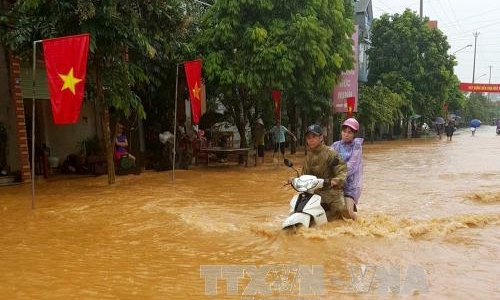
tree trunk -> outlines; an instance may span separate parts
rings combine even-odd
[[[247,113],[245,108],[248,101],[246,97],[246,93],[240,88],[236,87],[234,91],[233,97],[227,108],[231,108],[230,110],[236,127],[240,136],[240,143],[239,147],[244,149],[247,145],[246,133]]]
[[[246,129],[246,113],[244,107],[245,107],[244,103],[247,99],[243,99],[242,95],[238,95],[241,97],[239,102],[238,103],[238,111],[239,115],[236,124],[238,131],[240,135],[240,148],[244,148],[247,146]]]
[[[373,121],[371,124],[371,142],[373,143],[375,139],[375,124]]]
[[[115,135],[111,140],[110,135],[110,128],[109,109],[106,107],[102,116],[103,135],[105,142],[104,142],[106,150],[106,156],[108,176],[108,184],[115,184],[115,176],[114,159],[113,155],[114,147],[114,142],[116,138],[116,130]]]
[[[108,184],[115,184],[115,173],[113,153],[114,149],[114,143],[115,137],[112,141],[110,138],[109,115],[109,110],[104,102],[104,98],[102,85],[98,64],[98,59],[95,59],[96,87],[96,96],[98,100],[102,102],[103,108],[103,112],[101,122],[104,142],[106,154],[107,170],[108,174]]]
[[[288,118],[290,123],[290,127],[289,128],[291,132],[295,134],[298,139],[300,135],[298,132],[297,127],[297,115],[296,102],[294,98],[288,100],[287,106],[287,110]],[[297,142],[299,142],[292,139],[294,138],[290,139],[290,152],[292,156],[296,153],[297,143]]]

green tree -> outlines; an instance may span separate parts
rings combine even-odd
[[[458,89],[454,87],[450,87],[449,92],[449,96],[447,101],[446,104],[448,107],[448,113],[460,114],[464,110],[466,103],[467,99],[464,93]],[[459,86],[459,81],[457,77],[455,80],[455,86]]]
[[[484,124],[489,123],[497,118],[495,106],[483,93],[470,93],[465,102],[463,113],[461,116],[464,121],[468,123],[472,119],[477,119],[481,120]]]
[[[359,91],[358,117],[361,123],[366,125],[371,134],[371,140],[375,140],[375,131],[376,125],[392,125],[395,119],[400,119],[402,116],[401,108],[404,104],[404,100],[401,95],[391,91],[388,87],[384,86],[379,82],[375,86],[361,85]]]
[[[403,111],[405,118],[415,113],[430,117],[439,116],[443,114],[443,105],[453,101],[457,94],[458,88],[457,79],[453,69],[455,62],[452,56],[447,54],[449,47],[446,37],[439,29],[432,29],[427,25],[428,19],[422,20],[413,12],[407,9],[404,13],[391,15],[385,14],[378,19],[374,20],[372,28],[372,43],[368,53],[370,57],[369,64],[369,83],[373,85],[380,81],[383,85],[400,94],[404,100]]]
[[[351,0],[318,0],[301,2],[279,1],[218,0],[203,16],[200,35],[196,39],[196,45],[204,59],[203,68],[208,81],[209,90],[213,90],[212,96],[220,100],[229,111],[233,118],[241,136],[245,136],[245,128],[252,113],[260,109],[267,108],[270,101],[270,90],[279,89],[283,91],[284,108],[287,100],[295,105],[300,104],[302,108],[314,108],[318,102],[328,106],[328,97],[340,73],[351,68],[353,62],[351,36],[354,29]],[[247,140],[243,138],[241,147]]]

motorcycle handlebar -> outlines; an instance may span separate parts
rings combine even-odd
[[[321,185],[322,185],[322,188],[332,188],[331,185],[332,178],[318,178],[316,179],[321,180],[323,181]],[[293,188],[297,190],[293,183],[293,179],[291,180],[290,180],[286,183],[282,185],[285,186],[289,185],[293,187]],[[297,176],[296,178],[298,178]]]

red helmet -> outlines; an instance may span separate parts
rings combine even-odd
[[[354,130],[354,131],[358,131],[359,129],[359,124],[357,120],[353,118],[350,118],[346,120],[342,123],[342,126],[347,126]]]

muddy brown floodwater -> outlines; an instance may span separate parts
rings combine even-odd
[[[260,168],[220,165],[176,171],[174,184],[170,172],[146,172],[140,175],[118,176],[116,185],[108,186],[106,177],[54,178],[36,183],[36,209],[31,210],[31,185],[0,187],[0,298],[5,299],[372,299],[380,297],[408,296],[421,299],[495,299],[500,294],[500,236],[499,232],[500,218],[500,138],[491,126],[481,126],[473,138],[467,130],[458,130],[451,143],[434,137],[401,141],[364,143],[365,170],[363,195],[360,201],[358,222],[338,221],[292,234],[280,231],[280,226],[287,214],[289,198],[295,193],[283,183],[295,173],[282,165],[276,168],[268,152],[265,165]],[[303,156],[298,154],[294,159],[298,166]]]

